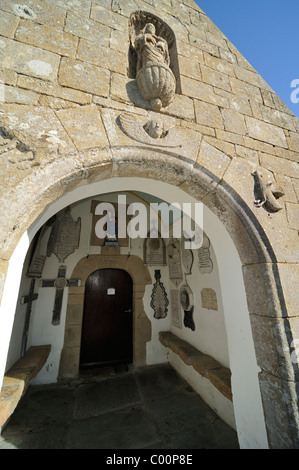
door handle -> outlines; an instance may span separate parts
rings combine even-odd
[[[124,313],[132,313],[132,309],[127,309],[129,310],[125,310]]]

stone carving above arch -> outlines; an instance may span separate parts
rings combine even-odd
[[[165,129],[164,123],[156,120],[149,120],[144,126],[139,117],[133,114],[123,113],[119,117],[119,121],[124,132],[132,139],[148,145],[155,146],[173,148],[182,147],[182,140],[175,127],[175,126]]]
[[[142,97],[149,102],[151,109],[158,112],[172,103],[176,92],[178,93],[180,88],[176,47],[175,36],[170,27],[158,17],[150,13],[141,11],[137,11],[131,15],[130,20],[129,76],[136,79],[139,92]]]

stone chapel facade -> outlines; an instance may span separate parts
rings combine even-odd
[[[108,273],[127,273],[132,281],[130,306],[125,307],[131,322],[130,342],[132,367],[169,362],[228,424],[237,430],[240,448],[299,448],[298,372],[297,347],[299,339],[298,305],[299,243],[299,121],[269,86],[192,0],[30,0],[20,3],[14,0],[0,1],[0,152],[1,156],[0,315],[0,427],[13,411],[12,387],[19,398],[29,381],[45,384],[77,377],[84,362],[82,355],[89,288]],[[173,212],[171,220],[161,213],[158,222],[170,229],[167,237],[150,238],[151,204],[203,204],[203,235],[201,247],[188,248],[186,236],[176,237],[175,226],[182,223],[182,214]],[[111,204],[119,218],[118,196],[125,197],[125,226],[134,220],[134,203],[147,208],[147,231],[139,237],[97,236],[101,203]],[[105,286],[108,300],[117,294],[118,285]],[[36,353],[39,363],[37,375],[31,372]],[[28,366],[19,373],[24,360]]]

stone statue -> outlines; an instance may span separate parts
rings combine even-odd
[[[137,56],[137,74],[136,78],[139,91],[142,97],[146,100],[150,102],[151,109],[155,111],[160,111],[162,107],[166,107],[173,101],[175,94],[176,81],[174,75],[169,67],[170,63],[169,53],[167,41],[156,35],[156,31],[155,27],[152,23],[148,23],[137,37],[135,43],[135,49]]]
[[[156,36],[155,26],[149,22],[143,30],[140,35],[136,38],[136,42],[135,47],[137,55],[137,74],[143,67],[153,63],[161,63],[169,66],[170,62],[169,60],[168,45],[166,41],[158,36]]]
[[[255,171],[251,174],[254,178],[256,199],[254,203],[256,207],[260,207],[264,205],[269,211],[273,212],[277,212],[281,210],[282,206],[278,203],[277,199],[284,195],[283,189],[275,187],[272,181],[264,182],[262,173],[258,171]]]

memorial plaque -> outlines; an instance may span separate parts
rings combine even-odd
[[[182,238],[181,242],[182,257],[182,261],[185,271],[186,274],[191,274],[192,272],[192,268],[194,260],[194,256],[192,250],[190,249],[186,249],[185,246],[185,242],[191,241],[184,238]]]
[[[47,255],[47,247],[51,231],[50,225],[52,224],[48,221],[41,229],[37,238],[37,240],[29,266],[27,273],[26,272],[27,277],[34,278],[41,278],[43,270]]]
[[[182,327],[182,323],[181,306],[179,296],[179,291],[177,290],[171,290],[170,293],[171,315],[172,313],[172,325],[176,327],[181,329]]]
[[[212,272],[213,270],[213,264],[212,260],[210,256],[210,241],[208,237],[204,234],[203,236],[203,240],[201,248],[198,249],[198,259],[199,271],[203,274],[208,274]]]
[[[67,257],[75,251],[79,246],[81,227],[81,218],[78,218],[76,222],[74,220],[71,215],[69,206],[61,217],[57,218],[53,224],[51,233],[48,245],[47,253],[49,257],[53,253],[56,255],[60,263],[63,263]]]
[[[181,261],[181,254],[180,243],[178,239],[171,239],[168,245],[167,250],[168,260],[169,272],[169,276],[172,282],[177,286],[183,281],[183,275]]]
[[[209,310],[213,310],[218,311],[218,307],[217,300],[216,292],[213,289],[209,288],[204,288],[206,289],[202,289],[201,293],[202,307],[207,309]]]

